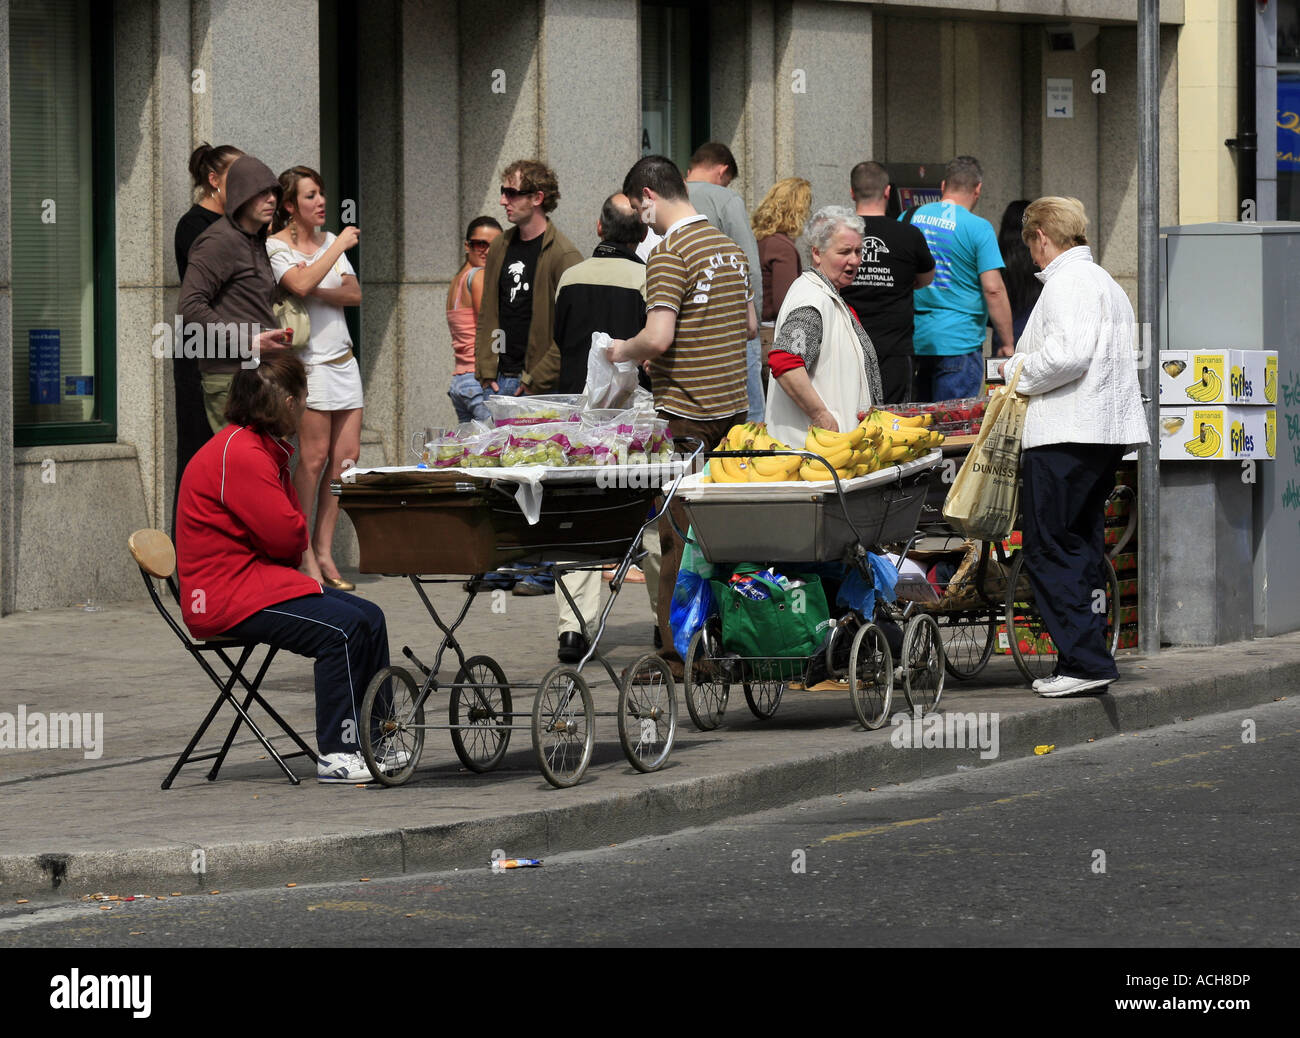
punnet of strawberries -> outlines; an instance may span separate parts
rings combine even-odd
[[[893,406],[889,409],[900,415],[906,416],[930,413],[933,417],[933,427],[947,436],[974,434],[979,432],[988,400],[986,397],[972,397],[936,402],[911,402]]]

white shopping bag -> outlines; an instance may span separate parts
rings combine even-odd
[[[605,332],[593,332],[588,359],[588,372],[585,391],[587,409],[621,408],[637,387],[637,365],[635,361],[612,362],[610,358],[611,337]]]

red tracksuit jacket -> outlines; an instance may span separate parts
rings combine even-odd
[[[288,465],[293,449],[281,440],[248,427],[227,425],[196,453],[183,473],[177,508],[177,549],[182,612],[192,635],[201,639],[220,634],[259,610],[301,595],[323,593],[319,583],[296,569],[309,543],[306,521],[290,479]]]

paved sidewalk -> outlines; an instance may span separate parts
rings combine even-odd
[[[0,681],[0,713],[103,712],[102,756],[88,760],[81,749],[0,750],[0,900],[76,897],[91,892],[155,895],[487,865],[495,848],[517,857],[619,842],[828,793],[883,786],[987,764],[974,749],[905,749],[891,745],[891,726],[867,733],[857,725],[846,693],[787,693],[774,720],[757,722],[735,689],[722,728],[705,734],[693,729],[678,689],[679,732],[671,759],[658,774],[640,775],[627,764],[618,745],[614,690],[605,679],[593,687],[598,713],[594,762],[580,786],[553,790],[537,771],[528,731],[515,731],[503,766],[486,776],[462,770],[445,732],[429,732],[419,770],[405,787],[320,786],[304,758],[289,762],[304,782],[291,787],[253,739],[241,735],[215,784],[206,781],[204,764],[190,765],[166,793],[159,785],[216,694],[146,601],[107,605],[102,611],[50,610],[0,618],[5,676]],[[1009,658],[996,656],[974,682],[946,681],[943,710],[998,712],[1000,759],[1030,755],[1039,744],[1068,745],[1267,702],[1292,693],[1300,666],[1300,634],[1211,649],[1166,651],[1154,660],[1125,656],[1112,696],[1042,701],[1022,685]],[[554,598],[506,597],[504,614],[492,612],[490,596],[479,596],[462,631],[466,654],[489,653],[500,661],[509,679],[535,682],[555,663]],[[405,579],[362,577],[358,592],[380,603],[387,612],[394,662],[405,644],[431,664],[439,634]],[[309,740],[314,729],[311,662],[282,654],[263,685],[269,699]],[[651,627],[644,588],[628,584],[619,598],[603,647],[618,670],[649,647]],[[438,607],[453,610],[463,598],[457,583],[432,588]],[[446,695],[431,699],[435,716],[446,710]],[[532,695],[520,692],[515,707],[528,706]]]

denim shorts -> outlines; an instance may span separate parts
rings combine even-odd
[[[487,392],[471,371],[461,374],[453,375],[448,395],[452,402],[459,422],[466,422],[474,419],[485,421],[490,417],[486,404]]]

